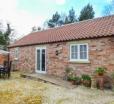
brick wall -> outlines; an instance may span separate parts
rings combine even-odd
[[[67,66],[69,66],[73,68],[78,74],[86,73],[90,74],[94,71],[96,67],[100,66],[104,66],[108,68],[108,71],[114,71],[114,37],[105,37],[107,38],[102,38],[92,39],[76,41],[68,42],[62,42],[50,44],[46,44],[42,46],[46,46],[46,63],[47,73],[49,74],[53,74],[59,76],[63,76],[64,71]],[[38,45],[33,45],[35,46],[20,47],[19,50],[19,59],[17,63],[17,69],[24,71],[28,71],[30,72],[35,71],[35,50]],[[73,43],[88,43],[89,45],[89,62],[85,63],[81,63],[71,62],[69,60],[69,52],[70,44],[72,44]],[[56,52],[58,49],[59,54],[57,55],[56,56]],[[10,51],[14,51],[14,48],[11,48]],[[13,61],[13,53],[11,56]]]
[[[11,54],[10,55],[10,59],[11,59],[13,63],[13,67],[17,69],[12,69],[15,70],[19,70],[25,72],[31,72],[35,71],[35,46],[29,46],[27,47],[23,47],[19,48],[19,54],[18,59],[15,59],[15,54],[14,56],[15,48],[11,49],[10,50]]]
[[[6,55],[4,55],[0,54],[0,65],[3,65],[4,61],[7,61],[8,60],[8,56]]]

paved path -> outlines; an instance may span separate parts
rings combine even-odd
[[[45,74],[35,74],[37,73],[32,74],[28,74],[24,73],[26,74],[21,74],[21,77],[32,79],[37,80],[44,81],[45,83],[49,83],[60,86],[72,89],[77,87],[75,86],[77,85],[71,85],[71,83],[62,79],[58,77],[54,76],[50,75],[52,76]]]

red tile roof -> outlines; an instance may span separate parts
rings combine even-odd
[[[80,22],[78,22],[70,24],[63,26],[50,29],[38,32],[35,32],[28,35],[17,41],[13,44],[8,47],[12,47],[21,46],[31,45],[40,44],[56,42],[66,41],[75,40],[84,39],[93,38],[109,36],[114,36],[114,15],[110,16],[109,16],[93,19],[87,20]]]

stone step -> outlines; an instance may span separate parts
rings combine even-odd
[[[62,79],[58,77],[54,76],[50,75],[52,76],[44,74],[35,74],[37,73],[33,74],[29,74],[25,73],[20,75],[22,76],[20,77],[27,78],[34,80],[38,80],[42,81],[46,83],[49,83],[60,86],[71,89],[76,88],[76,85],[73,85],[69,82]]]

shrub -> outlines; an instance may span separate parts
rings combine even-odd
[[[81,78],[77,76],[69,76],[68,78],[69,82],[70,80],[73,85],[77,85],[81,84]]]
[[[106,68],[102,67],[97,67],[95,71],[95,73],[97,73],[99,75],[104,75],[105,71],[106,73]]]
[[[91,87],[91,77],[89,75],[83,74],[82,77],[82,82],[85,87]]]
[[[68,78],[68,81],[70,81],[74,78],[72,76],[68,76],[67,80]]]
[[[76,85],[80,85],[81,83],[81,78],[77,76],[75,77],[76,83]]]
[[[92,78],[88,75],[84,74],[82,76],[82,80],[86,80],[90,81],[91,79]]]
[[[80,77],[76,76],[72,78],[74,79],[72,80],[79,81],[82,79]]]
[[[77,81],[81,80],[80,79],[78,76],[74,76],[73,78],[72,76],[72,80]]]
[[[69,67],[66,67],[65,69],[65,73],[64,80],[69,80],[69,78],[67,78],[73,74],[73,69]]]
[[[68,67],[65,68],[65,73],[68,74],[73,70],[72,68]]]
[[[72,81],[76,80],[76,77],[74,76],[68,76],[68,80],[71,81],[72,79]]]

